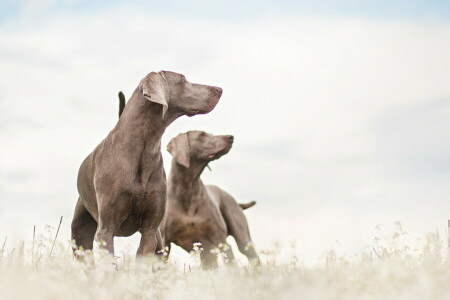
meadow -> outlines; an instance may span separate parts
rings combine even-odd
[[[262,266],[254,267],[242,260],[231,266],[221,263],[218,270],[204,271],[199,264],[200,246],[191,253],[187,261],[171,257],[166,264],[149,258],[147,262],[136,268],[134,254],[127,250],[114,258],[99,249],[92,251],[77,251],[84,258],[82,262],[73,258],[71,243],[55,237],[55,229],[47,227],[44,234],[36,235],[33,240],[20,243],[14,247],[9,247],[6,238],[0,246],[0,299],[189,299],[450,299],[450,264],[444,240],[438,233],[429,234],[413,247],[405,243],[406,232],[400,227],[386,238],[374,237],[373,244],[358,252],[347,255],[338,255],[332,250],[325,252],[321,260],[311,267],[305,267],[301,258],[296,255],[296,245],[293,241],[284,248],[264,249],[259,252],[262,262]],[[219,262],[226,260],[223,253],[217,248]],[[281,253],[289,253],[281,259]]]

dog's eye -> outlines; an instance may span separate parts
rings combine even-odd
[[[203,131],[200,135],[200,137],[205,137],[208,135],[204,132]]]

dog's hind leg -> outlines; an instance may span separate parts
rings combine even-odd
[[[260,263],[256,250],[252,241],[250,235],[246,218],[238,215],[232,217],[227,220],[227,225],[229,229],[230,234],[235,238],[239,251],[249,258],[249,263],[259,265]]]
[[[97,223],[84,206],[80,198],[78,198],[71,226],[71,230],[72,232],[71,237],[75,242],[77,249],[81,247],[85,250],[92,250],[93,246],[94,237],[97,229]]]
[[[232,249],[230,245],[228,243],[224,243],[226,248],[224,251],[224,252],[226,255],[226,257],[225,262],[229,264],[234,264],[235,260],[234,254]]]
[[[231,195],[223,191],[222,192],[220,209],[225,221],[227,228],[228,234],[234,237],[238,246],[240,252],[247,256],[251,264],[259,265],[260,262],[252,241],[251,238],[247,221],[242,208],[236,202]]]

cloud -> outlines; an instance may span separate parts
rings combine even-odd
[[[448,131],[448,102],[440,99],[449,99],[450,52],[449,24],[434,22],[371,21],[358,19],[276,18],[229,23],[219,20],[196,20],[157,16],[131,8],[122,8],[93,13],[58,13],[41,22],[11,21],[0,26],[0,109],[0,166],[0,202],[1,235],[15,231],[18,237],[26,235],[35,224],[56,223],[60,215],[64,215],[66,224],[61,236],[69,237],[68,225],[76,199],[76,175],[79,164],[116,123],[118,108],[117,92],[122,89],[129,97],[139,80],[150,71],[164,69],[184,73],[190,81],[217,85],[224,88],[223,98],[215,110],[207,115],[179,119],[167,129],[163,142],[163,154],[168,172],[171,157],[164,149],[170,138],[181,132],[200,128],[215,134],[235,134],[236,142],[229,154],[212,165],[213,171],[204,173],[204,181],[218,184],[243,201],[257,199],[258,205],[250,212],[251,229],[257,245],[268,246],[273,239],[297,239],[312,253],[319,253],[338,239],[348,248],[370,241],[368,230],[376,224],[401,220],[410,231],[420,233],[445,223],[449,191],[447,185],[450,173],[445,156],[450,144],[445,137]],[[429,163],[442,167],[438,168],[423,168]],[[315,242],[318,232],[322,241]]]
[[[387,111],[378,119],[374,122],[374,126],[377,133],[381,153],[392,162],[393,166],[398,168],[400,172],[407,172],[413,176],[435,178],[438,176],[447,176],[450,169],[450,143],[448,143],[448,134],[450,131],[450,98],[446,98],[438,101],[431,101],[414,105],[410,105]]]

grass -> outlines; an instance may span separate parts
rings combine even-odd
[[[212,271],[203,271],[199,264],[199,251],[193,252],[188,262],[172,259],[166,264],[149,259],[147,263],[136,269],[133,253],[123,253],[119,258],[114,258],[98,249],[93,252],[80,252],[85,258],[83,263],[73,259],[70,242],[56,241],[54,231],[48,226],[46,234],[38,236],[30,242],[21,243],[12,249],[7,249],[5,242],[0,250],[0,299],[138,299],[450,299],[450,262],[447,256],[447,250],[438,234],[430,234],[425,237],[421,246],[414,248],[405,244],[405,233],[400,226],[388,239],[376,237],[372,245],[360,252],[349,256],[339,256],[332,250],[323,255],[323,261],[312,267],[304,267],[300,259],[294,255],[282,261],[277,258],[282,249],[268,249],[261,251],[262,266],[255,268],[243,263],[230,267],[222,264],[219,269]],[[218,252],[219,257],[223,260],[223,253]],[[290,247],[295,248],[293,243]]]

